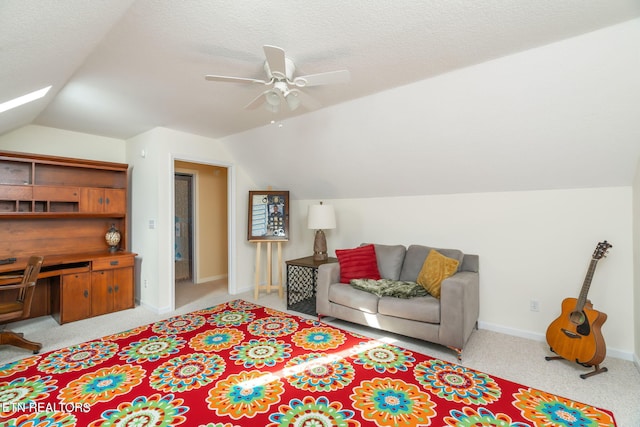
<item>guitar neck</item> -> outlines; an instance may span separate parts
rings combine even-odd
[[[587,300],[587,297],[592,280],[596,267],[598,259],[592,259],[589,268],[585,277],[579,297],[576,306],[576,311],[582,311]]]

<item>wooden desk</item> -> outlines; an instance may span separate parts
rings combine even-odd
[[[128,252],[128,218],[127,205],[129,178],[128,164],[25,153],[0,151],[0,259],[12,257],[18,258],[14,264],[0,264],[0,274],[21,274],[30,255],[44,256],[44,262],[38,279],[30,317],[52,315],[60,324],[134,306],[134,262],[135,254]],[[120,252],[109,253],[104,235],[112,225],[121,233]],[[15,297],[9,292],[5,292],[2,299]]]
[[[60,324],[134,307],[134,271],[135,253],[102,251],[96,252],[45,256],[32,303],[31,318],[51,314]],[[29,257],[20,257],[15,263],[0,265],[0,275],[22,274]],[[9,292],[5,292],[0,295],[1,302],[10,300],[15,297]],[[1,279],[0,284],[15,283],[15,279]]]

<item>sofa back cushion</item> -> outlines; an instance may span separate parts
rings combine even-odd
[[[381,278],[397,281],[399,279],[406,251],[405,245],[390,245],[374,244],[378,268]]]
[[[399,280],[404,281],[417,281],[418,276],[431,249],[435,249],[446,257],[455,259],[459,261],[458,269],[460,268],[464,255],[461,250],[451,249],[440,249],[419,245],[412,245],[407,249]]]

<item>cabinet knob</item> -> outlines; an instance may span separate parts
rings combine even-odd
[[[117,285],[115,285],[115,292],[118,292],[119,290],[119,286]]]
[[[88,298],[89,294],[88,290],[84,290],[83,295],[85,298]]]
[[[119,264],[119,261],[117,260],[112,260],[114,261],[110,261],[110,265],[111,265],[115,266]]]

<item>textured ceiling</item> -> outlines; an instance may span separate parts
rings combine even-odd
[[[159,126],[216,138],[220,138],[294,115],[290,112],[273,114],[261,108],[249,111],[242,108],[264,89],[259,86],[204,81],[205,73],[263,79],[263,44],[280,45],[294,61],[301,75],[348,68],[352,75],[350,84],[307,88],[307,92],[325,107],[578,35],[640,16],[639,0],[549,0],[523,1],[503,0],[481,1],[459,0],[403,1],[371,0],[310,2],[281,0],[253,2],[233,0],[211,1],[139,0],[88,1],[84,0],[3,0],[0,4],[0,102],[52,84],[51,94],[41,100],[0,115],[0,135],[29,123],[124,139]],[[303,114],[309,111],[301,107],[295,114]]]

